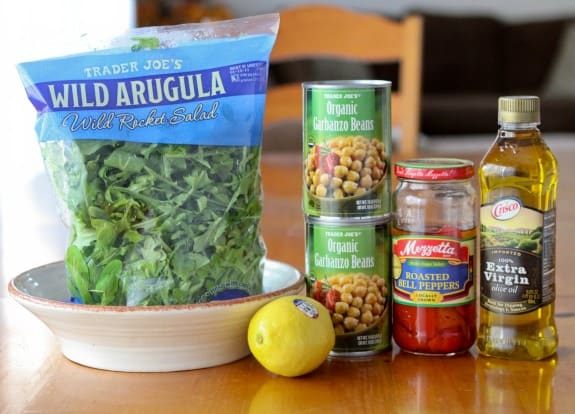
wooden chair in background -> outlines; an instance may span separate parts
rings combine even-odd
[[[326,5],[303,5],[280,11],[280,30],[270,58],[270,64],[308,59],[320,59],[325,58],[359,62],[367,64],[380,64],[397,63],[399,67],[399,84],[396,92],[392,93],[392,127],[399,132],[398,152],[403,156],[413,155],[417,151],[420,132],[419,127],[420,105],[422,40],[422,18],[418,16],[409,16],[400,21],[391,20],[374,13],[362,13]],[[302,108],[302,88],[300,83],[270,85],[267,93],[264,125],[267,129],[277,123],[299,121],[301,130]]]

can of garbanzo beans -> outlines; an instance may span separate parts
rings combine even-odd
[[[390,217],[378,218],[345,219],[337,218],[320,218],[307,215],[305,219],[306,233],[306,257],[305,266],[309,295],[324,304],[330,312],[336,335],[336,342],[331,354],[335,356],[362,356],[374,354],[391,348],[391,289],[389,288],[391,267],[390,262],[391,248]]]
[[[348,217],[362,217],[389,215],[391,206],[390,199],[391,173],[390,175],[391,137],[390,102],[391,83],[383,80],[352,80],[342,81],[303,82],[303,158],[304,162],[303,209],[305,214],[313,216]]]

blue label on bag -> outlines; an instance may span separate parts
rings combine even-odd
[[[27,95],[39,114],[36,129],[40,141],[76,139],[117,140],[152,143],[247,146],[260,145],[267,83],[267,57],[274,37],[261,35],[236,39],[238,49],[249,48],[261,49],[255,60],[244,61],[239,53],[229,53],[228,41],[209,42],[210,52],[200,63],[194,57],[201,55],[197,49],[207,47],[193,43],[175,48],[98,54],[87,59],[85,54],[49,60],[49,66],[45,61],[24,63],[17,66],[25,82]]]

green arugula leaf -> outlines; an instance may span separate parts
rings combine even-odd
[[[81,252],[76,246],[71,246],[67,249],[65,261],[71,280],[72,290],[72,294],[77,296],[84,303],[92,303],[92,299],[89,290],[89,270],[85,262]]]
[[[261,179],[259,171],[260,147],[236,147],[150,144],[130,142],[81,140],[77,141],[49,141],[42,143],[42,153],[60,199],[68,210],[71,229],[66,261],[69,276],[67,281],[72,295],[85,303],[112,305],[162,305],[192,303],[210,300],[212,292],[231,283],[244,287],[250,294],[260,293],[262,288],[262,261],[266,251],[258,229],[262,208]]]
[[[108,263],[102,270],[99,278],[96,283],[95,291],[101,295],[100,303],[103,305],[109,305],[115,303],[117,294],[119,287],[120,278],[122,267],[122,262],[117,259]]]

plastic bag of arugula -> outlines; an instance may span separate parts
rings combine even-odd
[[[43,158],[70,231],[66,257],[67,281],[73,300],[88,304],[117,305],[164,305],[193,303],[251,295],[261,293],[265,249],[260,233],[262,202],[260,166],[261,140],[269,57],[278,30],[279,18],[277,13],[218,22],[135,29],[87,52],[17,65],[30,100],[38,112],[36,129]]]

